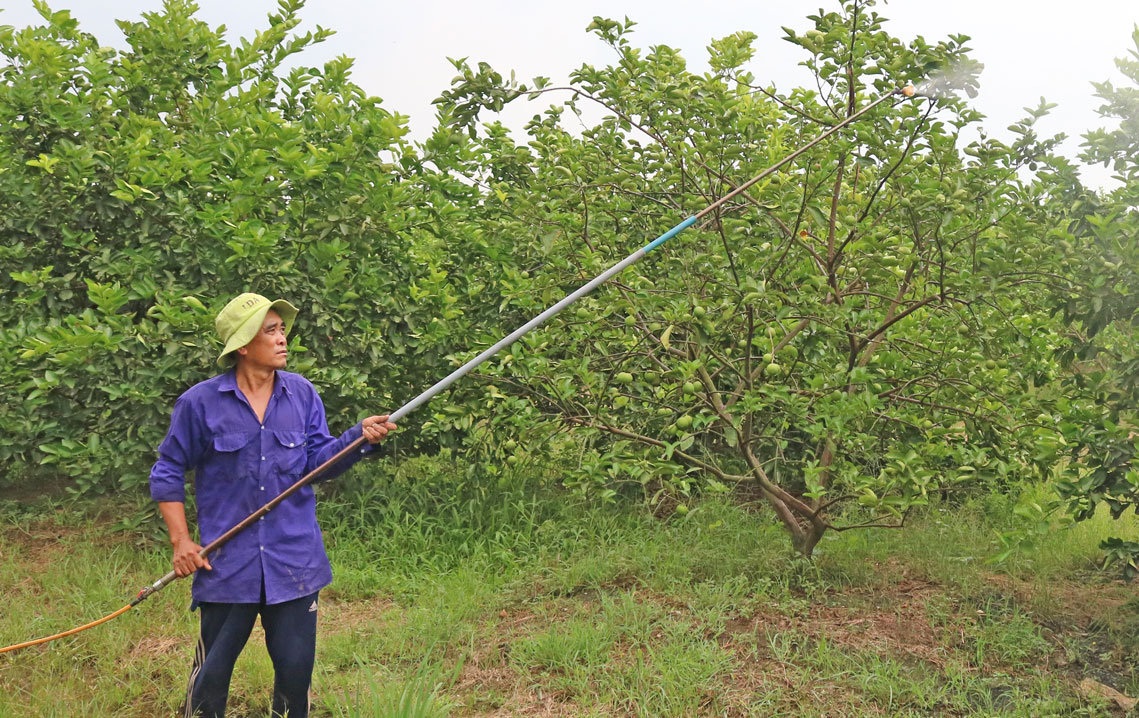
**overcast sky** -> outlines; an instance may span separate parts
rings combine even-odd
[[[300,58],[297,62],[314,65],[341,53],[356,59],[355,81],[369,92],[382,98],[387,109],[410,115],[413,137],[423,137],[433,124],[431,100],[447,87],[454,72],[446,57],[468,57],[472,62],[485,60],[503,73],[514,69],[521,80],[544,74],[557,82],[582,63],[605,64],[611,60],[610,51],[584,29],[595,14],[618,19],[627,16],[638,23],[632,40],[642,47],[665,44],[681,49],[692,70],[705,70],[708,41],[742,30],[755,32],[757,54],[749,68],[758,79],[784,89],[803,81],[802,50],[781,40],[781,25],[806,30],[808,14],[838,6],[829,0],[722,0],[713,4],[669,0],[578,0],[574,2],[483,0],[477,2],[431,1],[388,3],[353,0],[311,0],[302,13],[307,29],[319,24],[338,33]],[[1091,80],[1121,79],[1112,60],[1136,49],[1131,34],[1139,18],[1138,0],[953,0],[896,0],[878,3],[877,11],[892,20],[885,29],[906,41],[919,34],[932,41],[957,33],[970,35],[975,57],[986,65],[976,106],[987,115],[986,130],[995,137],[1009,137],[1005,129],[1042,96],[1060,105],[1040,127],[1046,133],[1064,132],[1072,137],[1064,148],[1071,157],[1078,151],[1079,135],[1099,124]],[[69,8],[85,30],[96,35],[102,43],[122,47],[123,38],[113,20],[138,18],[143,11],[160,9],[161,0],[49,0],[55,9]],[[227,25],[230,41],[266,25],[265,15],[276,8],[276,0],[199,0],[199,16],[212,26]],[[30,0],[7,0],[0,23],[21,26],[38,22]],[[549,98],[504,115],[504,121],[518,125],[554,99]],[[1092,167],[1084,176],[1095,185],[1107,184],[1110,172]]]

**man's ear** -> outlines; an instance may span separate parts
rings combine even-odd
[[[236,349],[235,351],[242,356],[243,356],[247,355],[248,351],[247,347],[243,346]]]

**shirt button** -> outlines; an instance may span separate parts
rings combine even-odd
[[[294,447],[294,443],[292,442],[290,442],[289,445],[289,447]]]
[[[266,426],[262,425],[260,427],[261,430],[264,430]]]
[[[263,516],[259,518],[259,521],[263,521],[265,517]]]
[[[266,458],[267,457],[263,456],[261,458],[262,461],[266,460]]]
[[[265,490],[265,487],[264,486],[260,486],[260,490],[263,491]]]
[[[263,551],[264,550],[264,546],[263,545],[259,547],[259,550]]]

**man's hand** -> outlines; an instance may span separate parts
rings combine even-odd
[[[179,578],[190,575],[199,568],[204,568],[212,571],[212,567],[207,559],[199,555],[202,547],[190,539],[187,538],[174,543],[173,560],[174,571]]]
[[[167,526],[173,548],[173,566],[176,576],[180,578],[190,575],[199,568],[203,567],[212,571],[212,567],[208,560],[199,555],[202,547],[192,540],[186,522],[183,502],[157,502],[160,512]]]
[[[395,423],[388,421],[390,415],[384,415],[380,416],[370,416],[362,421],[362,430],[364,438],[371,444],[376,444],[386,436],[388,432],[393,431],[397,428]]]

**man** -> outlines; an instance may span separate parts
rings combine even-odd
[[[223,717],[233,667],[259,614],[275,673],[272,715],[305,718],[314,659],[318,592],[331,582],[331,570],[315,515],[313,487],[307,485],[205,559],[188,531],[184,508],[186,470],[193,470],[199,532],[202,545],[210,542],[362,435],[369,442],[327,472],[326,479],[343,472],[396,426],[385,416],[370,416],[335,439],[329,434],[323,404],[312,384],[298,374],[283,371],[287,360],[287,335],[299,310],[286,301],[245,293],[230,301],[214,321],[224,346],[217,363],[229,370],[190,388],[175,402],[169,431],[158,450],[159,457],[150,474],[151,494],[166,521],[173,549],[173,568],[179,577],[194,573],[191,610],[201,608],[201,634],[187,691],[186,716]]]

